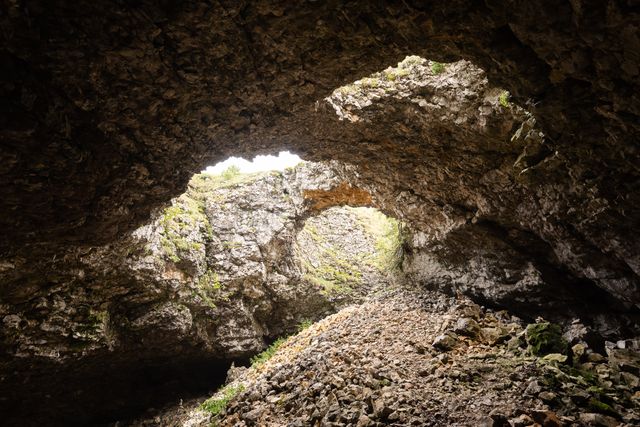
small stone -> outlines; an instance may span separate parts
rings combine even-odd
[[[242,417],[245,420],[254,423],[258,421],[263,412],[263,408],[257,408],[243,414]]]
[[[615,427],[620,424],[612,417],[597,413],[584,413],[579,415],[579,419],[581,423],[587,426],[594,427]]]
[[[562,422],[558,418],[555,413],[551,411],[546,411],[536,410],[531,412],[531,416],[535,422],[545,427],[562,427]]]
[[[400,419],[400,415],[399,412],[395,411],[391,413],[390,413],[387,418],[390,421],[397,421]]]
[[[590,394],[582,389],[576,388],[571,392],[570,397],[575,403],[580,405],[583,404],[589,400],[590,396]]]
[[[532,418],[525,414],[521,414],[521,415],[515,418],[509,420],[512,426],[515,427],[527,427],[533,424],[534,424],[534,420]]]
[[[481,333],[482,341],[492,346],[498,343],[501,333],[500,329],[491,327],[492,328],[483,328],[481,329]]]
[[[367,415],[363,414],[358,418],[356,425],[356,427],[367,427],[371,425],[372,423],[372,421]]]
[[[374,413],[378,418],[385,418],[393,412],[393,410],[387,406],[386,402],[382,399],[378,399],[376,400],[375,400],[373,405]]]
[[[556,398],[557,397],[555,393],[546,391],[545,391],[538,393],[538,396],[542,401],[546,403],[554,401]]]
[[[627,372],[621,372],[620,375],[625,384],[632,388],[633,389],[640,387],[640,378],[637,376]]]
[[[525,390],[525,394],[533,396],[534,395],[536,395],[542,391],[542,388],[538,382],[539,381],[533,380],[528,384],[526,389]]]
[[[507,349],[510,351],[515,352],[519,352],[524,343],[522,339],[516,336],[514,336],[507,341]]]
[[[561,364],[566,362],[568,358],[568,356],[562,354],[556,353],[553,353],[545,355],[545,356],[541,359],[547,362],[552,362]]]
[[[585,356],[586,351],[586,347],[583,343],[579,343],[574,345],[571,349],[572,351],[574,364],[576,364],[583,360]]]
[[[436,337],[432,345],[437,349],[443,351],[448,351],[454,348],[458,343],[457,337],[453,336],[453,334],[444,334]]]
[[[436,358],[440,363],[445,364],[449,362],[449,356],[446,354],[441,354],[436,357]]]
[[[490,416],[493,421],[493,427],[511,427],[510,425],[507,417],[501,414],[491,414]]]
[[[600,363],[606,361],[606,358],[602,355],[598,353],[592,352],[587,354],[587,361],[589,362],[596,363]]]
[[[458,334],[473,337],[477,336],[480,331],[480,327],[478,323],[474,319],[466,317],[467,318],[459,318],[454,327],[454,331]]]

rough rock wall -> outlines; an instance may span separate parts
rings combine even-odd
[[[3,321],[0,394],[6,423],[41,423],[46,412],[57,414],[47,422],[57,423],[69,418],[80,424],[116,416],[126,417],[126,412],[154,405],[154,399],[175,398],[180,391],[214,386],[217,367],[223,374],[231,360],[246,359],[265,348],[272,339],[293,332],[302,320],[317,320],[365,294],[369,288],[386,284],[388,272],[383,264],[372,266],[363,260],[376,260],[376,231],[358,224],[358,215],[331,211],[314,221],[310,216],[318,214],[317,201],[309,196],[310,189],[322,195],[323,209],[328,209],[332,189],[345,187],[342,179],[327,165],[307,163],[286,171],[226,177],[203,174],[193,177],[188,191],[150,223],[118,243],[93,250],[76,261],[75,269],[58,271],[60,283],[38,283],[38,292],[25,300],[0,306],[0,317]],[[351,274],[360,278],[346,289],[343,282],[308,269],[309,261],[322,269],[344,267],[347,263]],[[310,220],[322,242],[304,237],[303,225]],[[334,258],[328,263],[322,257],[329,249]],[[347,202],[339,197],[332,205],[339,206]],[[38,401],[42,411],[29,409]],[[153,379],[168,385],[161,388]]]
[[[206,162],[233,154],[255,154],[289,147],[309,160],[333,158],[349,162],[375,202],[425,234],[415,238],[437,262],[430,277],[443,277],[459,286],[492,298],[494,283],[543,283],[561,290],[569,281],[593,293],[596,286],[618,299],[613,305],[600,298],[587,303],[605,314],[617,306],[628,312],[638,301],[639,244],[638,239],[638,145],[640,102],[637,96],[640,15],[634,0],[585,1],[516,0],[508,3],[467,1],[397,2],[217,2],[78,2],[37,0],[29,2],[4,1],[0,10],[1,103],[0,225],[3,229],[0,296],[7,311],[33,302],[51,289],[59,289],[62,301],[80,293],[90,301],[101,301],[99,280],[90,290],[73,284],[85,281],[81,260],[95,245],[112,242],[143,223],[152,211],[183,191],[191,174]],[[410,83],[394,96],[381,93],[377,103],[366,101],[359,121],[339,120],[332,103],[322,101],[334,88],[392,64],[411,52],[444,62],[464,58],[480,66],[485,73],[459,64],[428,76],[426,85],[398,72],[390,79]],[[514,102],[527,107],[546,136],[541,140],[530,118],[500,104],[496,85],[509,90]],[[474,257],[482,268],[466,269],[461,253]],[[463,68],[476,79],[453,78],[450,72]],[[49,301],[38,308],[46,313]],[[504,259],[520,260],[507,266]]]
[[[425,254],[414,266],[421,278],[443,286],[452,286],[491,303],[498,303],[519,311],[526,308],[530,316],[551,308],[543,296],[527,307],[517,302],[531,301],[530,296],[545,294],[562,306],[568,295],[582,295],[588,312],[634,311],[638,296],[638,279],[631,269],[637,252],[630,245],[625,249],[610,239],[613,226],[592,227],[601,215],[613,214],[612,207],[603,197],[600,175],[588,181],[574,169],[583,167],[568,163],[561,150],[553,150],[548,136],[541,131],[533,117],[508,99],[508,93],[491,86],[481,70],[464,61],[445,65],[410,57],[398,65],[335,91],[328,103],[349,125],[338,130],[350,138],[362,140],[369,158],[351,156],[357,172],[351,173],[352,181],[370,191],[376,204],[408,224],[416,231],[412,244],[413,250]],[[539,172],[558,178],[553,183],[540,179]],[[399,160],[388,153],[404,153]],[[384,133],[385,141],[375,140]]]
[[[390,218],[373,208],[361,207],[334,207],[308,219],[296,238],[295,255],[300,262],[304,279],[320,286],[324,295],[337,305],[352,304],[362,301],[379,291],[392,288],[404,281],[400,271],[405,233],[402,226],[397,220]]]
[[[404,197],[429,210],[440,210],[455,222],[477,211],[505,229],[522,228],[550,243],[561,264],[580,277],[591,280],[628,303],[638,302],[639,243],[632,237],[638,226],[638,71],[640,15],[633,0],[556,2],[545,0],[502,3],[469,1],[395,2],[290,2],[280,1],[200,3],[196,1],[115,3],[105,0],[79,4],[62,1],[3,2],[2,8],[2,161],[1,203],[3,270],[11,275],[14,264],[33,264],[61,253],[111,241],[142,223],[152,209],[182,191],[191,173],[207,160],[233,154],[257,153],[276,148],[293,148],[309,160],[335,158],[355,160],[364,171],[379,167],[403,185],[386,198]],[[465,58],[482,67],[493,82],[509,90],[517,103],[526,104],[547,136],[544,146],[508,145],[507,128],[498,133],[478,131],[468,120],[448,122],[436,128],[414,124],[415,109],[398,121],[396,101],[382,109],[396,126],[361,127],[337,123],[335,115],[322,113],[321,100],[336,87],[389,65],[411,52],[442,61]],[[452,147],[466,162],[436,164],[428,174],[414,166],[431,163]],[[526,166],[507,173],[503,167],[521,157]],[[440,105],[437,92],[423,95],[428,104]],[[449,188],[450,183],[461,183],[467,194],[460,193]],[[486,191],[476,199],[477,183]],[[401,123],[411,132],[396,133]]]

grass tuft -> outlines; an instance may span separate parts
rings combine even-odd
[[[244,390],[244,386],[239,385],[237,386],[226,386],[220,391],[221,395],[220,397],[212,397],[203,402],[200,408],[214,416],[219,415],[227,406],[230,401],[238,394]]]
[[[309,328],[314,322],[310,319],[304,319],[298,324],[297,328],[298,332],[299,333]]]
[[[258,367],[262,365],[269,360],[286,341],[288,339],[283,337],[278,339],[271,344],[267,349],[260,353],[254,356],[250,360],[252,367]]]

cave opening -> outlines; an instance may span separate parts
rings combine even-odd
[[[221,174],[225,172],[232,173],[253,173],[270,171],[275,170],[281,171],[285,169],[294,167],[303,161],[299,156],[288,151],[281,151],[274,155],[269,154],[265,155],[257,155],[250,161],[241,157],[232,156],[215,164],[216,165],[206,167],[201,173],[214,174]]]
[[[0,279],[0,410],[7,425],[79,424],[123,417],[176,396],[177,388],[196,390],[218,380],[229,362],[265,353],[248,369],[230,370],[230,383],[205,402],[181,404],[139,424],[306,425],[638,425],[640,385],[638,199],[638,12],[627,0],[586,7],[584,2],[400,2],[116,2],[100,0],[78,3],[37,1],[9,3],[2,15],[2,125]],[[361,232],[362,206],[373,206],[404,224],[401,244],[383,244],[392,266],[402,264],[400,279],[408,285],[367,289],[367,279],[384,270],[375,256],[344,253],[347,236]],[[242,174],[237,165],[191,177],[207,158],[265,153],[286,147],[309,161],[304,167]],[[353,225],[341,235],[324,215],[335,212]],[[413,55],[382,71],[368,74],[400,59],[407,51],[433,55],[435,61]],[[361,292],[373,297],[328,314]],[[351,237],[368,249],[378,241]],[[314,324],[309,317],[325,310],[328,315]],[[323,238],[313,228],[329,228]]]
[[[367,192],[345,183],[341,164],[334,162],[321,163],[301,162],[297,156],[284,154],[263,158],[263,164],[232,158],[193,176],[187,191],[176,199],[149,224],[133,232],[134,242],[123,259],[127,266],[120,273],[136,274],[145,296],[137,296],[136,301],[124,301],[108,313],[110,332],[126,342],[126,348],[138,347],[139,351],[169,354],[172,348],[209,348],[221,359],[211,365],[206,377],[197,374],[197,382],[175,382],[173,400],[159,394],[156,406],[148,405],[146,413],[135,413],[139,405],[120,411],[119,422],[126,423],[137,417],[152,418],[164,404],[175,409],[177,396],[210,395],[225,383],[218,372],[226,371],[233,362],[237,371],[264,363],[289,336],[346,307],[361,304],[375,295],[382,295],[399,287],[406,226],[371,206],[373,202]],[[190,375],[207,363],[196,359],[179,363],[183,374]],[[149,292],[150,283],[163,292],[155,298]],[[170,380],[158,374],[158,385]],[[214,366],[219,368],[216,375],[210,373]],[[137,343],[144,340],[144,350]]]

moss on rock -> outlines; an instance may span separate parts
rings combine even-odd
[[[533,355],[538,356],[542,356],[553,353],[567,354],[568,345],[562,336],[562,331],[559,325],[548,322],[543,322],[528,325],[526,329],[525,335],[528,346],[528,351]]]

